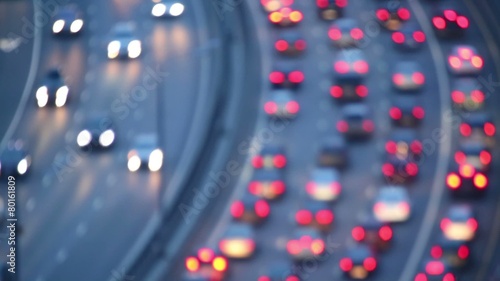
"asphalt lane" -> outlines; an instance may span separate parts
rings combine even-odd
[[[494,229],[496,217],[496,211],[500,197],[500,190],[496,187],[499,183],[499,174],[495,172],[500,163],[498,145],[492,151],[493,159],[492,166],[494,170],[490,173],[489,182],[490,187],[487,194],[484,198],[475,199],[454,199],[450,195],[444,196],[440,209],[440,214],[438,220],[444,216],[447,209],[450,205],[457,203],[468,203],[472,205],[479,223],[478,233],[476,239],[471,244],[471,249],[472,267],[458,273],[461,280],[498,280],[498,276],[493,276],[499,273],[496,266],[498,260],[498,256],[488,257],[486,254],[491,246],[491,241],[499,238],[497,237],[490,237]],[[473,14],[470,6],[465,4],[465,1],[456,1],[456,7],[471,19],[471,25],[464,38],[456,41],[442,41],[442,50],[446,55],[455,44],[468,44],[477,48],[479,54],[483,56],[485,63],[482,73],[476,79],[481,86],[487,97],[485,110],[492,114],[495,124],[500,124],[500,115],[496,107],[500,102],[499,96],[495,94],[498,90],[499,84],[498,68],[499,64],[498,55],[494,55],[488,45],[496,45],[497,42],[487,40],[485,33],[491,33],[491,30],[484,30],[488,27],[479,24],[478,14]],[[435,224],[431,238],[426,248],[429,249],[439,237],[440,233],[439,225]],[[489,273],[482,272],[482,268],[488,265],[492,266]],[[432,10],[428,7],[426,11],[429,18],[432,14]],[[458,130],[454,129],[454,139],[458,139]],[[452,150],[456,148],[456,141]],[[455,115],[460,116],[458,112]]]
[[[275,259],[288,259],[285,246],[290,234],[296,229],[293,219],[294,211],[300,207],[300,203],[305,196],[304,188],[309,172],[315,167],[316,153],[322,138],[335,134],[335,125],[339,117],[340,106],[332,101],[327,91],[331,83],[331,63],[337,50],[330,45],[327,35],[328,23],[323,22],[317,18],[315,5],[298,2],[298,8],[304,12],[304,20],[299,27],[308,42],[307,54],[302,62],[306,79],[305,84],[297,95],[301,106],[301,113],[278,138],[286,147],[289,152],[289,164],[285,176],[290,187],[285,199],[280,202],[271,204],[271,220],[257,230],[258,257],[247,262],[232,262],[232,272],[235,279],[245,275],[245,280],[254,280]],[[347,9],[347,16],[356,18],[365,32],[366,40],[362,48],[371,66],[370,74],[366,82],[369,89],[369,96],[366,102],[374,112],[376,131],[372,139],[368,142],[349,145],[350,166],[342,175],[343,193],[333,207],[336,219],[334,229],[327,238],[334,251],[312,267],[308,264],[301,264],[297,270],[309,280],[322,280],[331,277],[341,278],[337,264],[345,249],[351,244],[350,231],[362,217],[369,214],[372,200],[377,188],[385,184],[380,172],[384,143],[390,129],[388,114],[391,99],[396,95],[389,84],[393,63],[403,59],[426,61],[432,61],[429,50],[425,48],[414,54],[401,54],[394,50],[390,38],[390,33],[380,29],[374,21],[375,3],[360,3],[351,1]],[[379,270],[372,280],[393,280],[403,267],[408,254],[407,247],[412,244],[412,234],[418,229],[427,200],[427,195],[433,180],[437,153],[431,153],[421,168],[420,179],[409,188],[413,201],[413,218],[409,223],[394,227],[396,238],[393,247],[380,261]],[[425,89],[419,96],[427,115],[419,134],[421,138],[430,138],[432,130],[439,126],[439,105],[432,89],[437,89],[436,74],[432,64],[426,64],[422,66],[427,79]],[[276,32],[271,28],[271,39]]]
[[[391,129],[387,113],[390,100],[396,95],[390,85],[390,73],[395,62],[402,60],[414,60],[420,62],[426,76],[426,85],[419,98],[427,114],[419,131],[420,138],[433,144],[427,147],[425,160],[420,167],[419,180],[408,186],[413,204],[413,215],[409,222],[394,226],[395,238],[392,248],[381,256],[378,272],[369,280],[397,281],[409,256],[417,234],[424,222],[423,217],[428,203],[430,191],[435,177],[436,163],[440,145],[448,145],[437,140],[433,133],[440,125],[440,116],[451,112],[441,113],[436,69],[428,46],[412,54],[404,54],[393,49],[390,33],[383,30],[378,31],[373,23],[376,6],[372,0],[364,3],[350,1],[347,11],[348,16],[356,18],[364,29],[367,41],[363,48],[372,68],[367,83],[370,93],[367,102],[375,112],[376,134],[370,142],[350,145],[349,149],[351,164],[342,177],[343,193],[333,208],[336,218],[334,229],[326,238],[334,250],[319,263],[305,264],[298,269],[306,280],[327,280],[333,277],[342,278],[338,268],[338,262],[347,246],[351,245],[350,231],[360,218],[367,215],[376,189],[384,184],[380,171],[384,140]],[[327,34],[328,24],[320,21],[317,17],[314,4],[301,2],[296,5],[304,14],[304,21],[296,28],[301,31],[308,44],[307,54],[298,60],[302,65],[306,78],[305,83],[296,95],[301,106],[300,114],[284,131],[275,135],[272,142],[283,143],[289,153],[285,177],[288,184],[288,191],[283,200],[271,203],[271,215],[268,221],[256,229],[257,251],[255,256],[247,261],[231,261],[229,280],[255,280],[274,260],[288,260],[285,245],[290,233],[295,229],[293,215],[304,195],[304,187],[308,177],[308,172],[314,168],[316,152],[320,139],[333,134],[335,123],[339,117],[339,106],[332,101],[328,94],[331,77],[331,64],[336,50],[329,44]],[[220,214],[212,214],[213,219],[200,226],[191,243],[194,247],[208,242],[213,247],[228,223],[216,224]],[[495,191],[484,201],[475,205],[481,217],[480,225],[485,225],[481,232],[488,233],[496,198]],[[268,24],[258,5],[253,5],[261,15],[256,18],[257,32],[270,35],[262,39],[272,42],[277,30]],[[479,49],[480,53],[488,57],[485,41],[477,35],[477,27],[473,23],[465,42],[473,42]],[[440,213],[451,203],[446,192],[440,209]],[[479,253],[483,251],[485,242],[479,240],[473,251]],[[270,44],[265,44],[272,55],[270,64],[280,58],[270,49]],[[472,280],[475,270],[464,273],[464,280]],[[441,46],[446,55],[452,43],[444,42]],[[492,73],[491,65],[486,65],[485,73]],[[455,144],[457,135],[455,129],[452,138]],[[182,270],[182,265],[179,261],[178,275]],[[436,235],[435,230],[431,237],[431,244]]]
[[[34,98],[30,98],[25,115],[14,135],[25,140],[33,155],[33,166],[29,177],[18,183],[19,213],[23,231],[21,238],[21,280],[102,280],[122,274],[117,266],[129,248],[135,241],[151,215],[157,210],[159,187],[168,183],[168,177],[174,171],[191,121],[189,111],[196,98],[198,87],[199,68],[197,58],[201,46],[196,31],[202,32],[191,11],[191,3],[187,3],[187,12],[176,20],[155,20],[150,15],[150,4],[139,1],[115,2],[92,1],[81,5],[86,21],[85,31],[75,39],[52,38],[50,24],[42,27],[43,36],[42,57],[33,93],[50,67],[60,66],[70,86],[71,96],[68,107],[60,109],[36,109]],[[110,112],[117,128],[117,141],[113,151],[87,154],[79,151],[74,140],[85,118],[101,111]],[[151,132],[158,133],[165,153],[164,169],[161,174],[130,174],[126,167],[126,155],[134,135]],[[135,21],[139,37],[143,42],[143,55],[136,61],[107,61],[106,46],[109,41],[109,32],[116,21]],[[147,91],[145,96],[137,97],[137,91]],[[159,112],[168,111],[158,122]]]
[[[0,4],[0,85],[2,85],[2,95],[0,95],[0,130],[0,136],[4,136],[20,101],[24,87],[28,78],[30,63],[32,58],[33,40],[31,40],[34,32],[24,19],[33,19],[33,9],[31,1],[2,1]]]

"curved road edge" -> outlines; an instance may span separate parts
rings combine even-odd
[[[208,133],[207,126],[208,121],[213,114],[214,106],[206,106],[211,103],[209,99],[214,91],[211,81],[218,81],[223,79],[216,76],[218,72],[212,69],[218,60],[214,59],[223,54],[204,53],[200,57],[200,78],[198,90],[198,98],[193,108],[194,114],[192,123],[189,129],[187,140],[181,155],[183,156],[174,172],[170,183],[160,189],[159,198],[159,211],[155,212],[152,217],[148,220],[144,229],[130,248],[128,252],[114,271],[110,273],[109,281],[116,281],[116,273],[122,274],[131,270],[137,262],[139,258],[160,227],[162,214],[167,214],[173,210],[174,198],[177,198],[183,190],[184,186],[196,164],[201,151],[203,142],[198,141],[206,138]],[[199,27],[207,25],[207,20],[203,7],[197,5],[193,5],[198,22]],[[200,42],[205,42],[210,39],[204,37],[205,33],[197,32]]]
[[[33,0],[33,19],[35,23],[33,39],[34,40],[33,44],[32,53],[28,76],[20,100],[13,117],[5,133],[2,137],[0,144],[0,153],[4,150],[7,143],[13,136],[20,122],[26,107],[36,76],[40,60],[40,56],[42,43],[41,29],[43,25],[36,22],[36,20],[41,12],[41,6],[43,3],[39,0]]]
[[[403,281],[408,281],[412,279],[423,255],[431,235],[432,230],[436,220],[442,200],[444,191],[443,184],[447,171],[451,154],[452,127],[451,106],[449,98],[449,89],[450,85],[443,52],[433,32],[432,28],[421,4],[419,0],[410,0],[408,2],[415,14],[417,20],[427,36],[438,77],[439,92],[441,108],[441,112],[440,129],[442,137],[440,141],[439,151],[435,176],[432,186],[430,197],[424,215],[420,230],[415,238],[415,242],[411,250],[411,253],[408,259],[401,275],[398,280]]]
[[[149,280],[155,275],[150,272],[158,274],[167,269],[168,259],[175,258],[175,246],[181,246],[183,242],[173,238],[179,233],[188,232],[195,224],[194,219],[188,223],[179,207],[185,202],[192,201],[195,188],[202,185],[203,181],[209,178],[209,171],[215,171],[219,168],[224,169],[228,158],[229,151],[228,147],[236,144],[238,137],[247,136],[245,130],[253,130],[254,122],[249,122],[248,117],[256,114],[241,114],[249,110],[248,105],[251,100],[259,97],[249,90],[255,83],[248,78],[249,64],[254,63],[248,55],[246,49],[249,44],[243,41],[249,40],[247,30],[250,25],[243,22],[247,16],[240,14],[241,7],[235,7],[230,13],[224,14],[219,10],[212,14],[205,12],[209,19],[207,26],[215,30],[222,39],[216,47],[216,58],[211,64],[210,74],[214,79],[207,79],[211,84],[205,87],[201,87],[204,92],[200,94],[200,98],[197,103],[201,106],[196,113],[185,150],[190,157],[184,160],[184,165],[175,172],[178,173],[176,180],[172,179],[172,187],[163,193],[160,199],[161,214],[157,213],[150,219],[147,226],[118,268],[125,276]],[[222,8],[204,1],[201,6],[204,11]],[[186,235],[181,235],[181,240]]]

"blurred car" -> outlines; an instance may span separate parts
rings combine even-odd
[[[493,122],[492,116],[486,112],[473,112],[463,116],[459,129],[462,140],[467,141],[476,141],[484,143],[486,146],[491,147],[493,146],[495,141],[494,138],[496,131],[496,127]]]
[[[114,125],[112,119],[105,114],[96,114],[91,116],[86,119],[84,124],[77,136],[77,145],[81,148],[96,147],[105,148],[110,148],[115,141],[115,136]]]
[[[481,194],[487,189],[488,185],[488,179],[486,175],[475,169],[472,165],[467,163],[467,164],[458,165],[458,169],[451,172],[447,175],[446,179],[446,183],[450,190],[455,194]]]
[[[286,185],[280,172],[276,170],[255,170],[252,180],[248,183],[248,191],[252,194],[261,198],[270,200],[277,199],[285,193],[286,189]]]
[[[369,70],[369,65],[365,58],[364,54],[361,50],[355,49],[349,49],[345,50],[340,50],[337,54],[333,62],[334,76],[337,81],[354,80],[358,80],[364,78],[368,74]]]
[[[252,256],[255,250],[256,246],[254,236],[254,232],[251,225],[246,224],[242,223],[231,223],[228,227],[222,238],[219,243],[219,249],[226,257],[236,259],[241,259],[248,258]]]
[[[21,176],[25,175],[28,171],[31,165],[31,158],[30,154],[26,151],[24,143],[20,139],[15,141],[10,141],[0,155],[0,175],[2,178],[6,178],[9,176]]]
[[[55,68],[49,70],[46,76],[42,85],[37,89],[36,94],[37,105],[41,108],[52,104],[57,107],[61,107],[65,105],[68,99],[69,89],[64,80],[59,70]]]
[[[367,138],[371,136],[375,128],[370,109],[366,104],[349,104],[344,106],[341,110],[341,119],[337,123],[336,127],[338,131],[348,138]]]
[[[363,39],[364,35],[362,30],[359,25],[354,18],[344,18],[336,20],[329,28],[328,35],[332,41],[334,45],[340,48],[353,47],[357,46],[359,42]]]
[[[469,45],[460,45],[453,47],[448,57],[448,67],[451,73],[457,75],[475,75],[480,73],[483,67],[484,63],[483,58],[480,56],[475,48]]]
[[[226,258],[216,251],[208,247],[204,247],[199,249],[195,254],[186,257],[185,262],[185,266],[188,272],[188,273],[185,279],[190,280],[200,280],[195,278],[202,278],[201,280],[222,281],[225,275],[228,268],[228,262]]]
[[[287,7],[293,4],[294,2],[294,0],[260,0],[261,5],[265,12],[270,13],[276,11],[277,11],[282,8]]]
[[[342,272],[350,278],[360,280],[369,278],[372,273],[376,270],[377,266],[377,259],[374,252],[367,246],[359,244],[350,247],[347,250],[344,257],[340,259],[339,266]]]
[[[415,50],[420,48],[424,44],[426,39],[426,35],[418,25],[414,23],[405,23],[400,29],[399,31],[394,31],[392,34],[392,40],[396,46],[402,50]]]
[[[431,259],[424,261],[422,269],[417,273],[413,281],[457,281],[456,276],[452,273],[452,269],[448,266],[446,262],[441,259]]]
[[[374,216],[378,221],[383,222],[391,223],[402,222],[408,220],[411,214],[411,207],[410,198],[407,191],[404,187],[398,186],[387,186],[380,188],[375,198],[375,202],[373,206],[373,212]]]
[[[254,169],[281,169],[285,168],[287,163],[287,159],[284,147],[280,145],[274,145],[270,144],[268,145],[264,145],[260,150],[258,154],[253,157],[251,162]]]
[[[460,13],[456,10],[452,8],[442,7],[435,11],[432,19],[432,23],[436,34],[441,37],[455,37],[462,36],[469,27],[469,19],[464,15]]]
[[[295,117],[298,113],[300,109],[300,105],[296,100],[292,91],[288,89],[279,89],[277,90],[273,90],[270,94],[271,97],[269,99],[264,105],[264,110],[267,115],[271,117],[278,118],[283,118],[290,119]]]
[[[401,61],[396,63],[393,71],[392,80],[393,86],[397,89],[401,91],[413,91],[421,89],[424,85],[425,81],[425,77],[420,66],[417,62],[413,61]]]
[[[127,165],[129,171],[134,172],[138,170],[142,167],[147,167],[150,171],[155,172],[160,170],[163,164],[163,153],[158,144],[158,137],[154,134],[140,134],[142,135],[137,135],[133,141],[133,144],[127,155],[128,160]]]
[[[459,78],[453,83],[451,93],[451,98],[455,107],[466,110],[473,111],[480,109],[484,106],[485,95],[476,79],[472,78]]]
[[[348,0],[316,0],[316,4],[318,11],[319,16],[321,19],[328,20],[334,20],[339,18],[343,16],[344,12],[344,8],[348,5]]]
[[[471,206],[466,204],[461,204],[459,205],[453,205],[449,207],[444,217],[440,223],[440,227],[442,231],[444,237],[450,240],[454,240],[459,241],[468,242],[474,239],[478,226],[478,224]]]
[[[385,146],[385,150],[387,154],[393,155],[397,157],[401,157],[405,158],[408,157],[413,160],[418,160],[420,157],[423,149],[422,142],[418,139],[416,131],[411,129],[398,129],[392,131],[389,137],[386,142]]]
[[[383,7],[376,10],[376,16],[382,26],[392,31],[399,30],[404,22],[409,20],[411,15],[410,16],[410,11],[406,8],[399,5],[384,4]]]
[[[179,16],[183,13],[185,8],[183,4],[177,1],[167,0],[153,0],[153,5],[151,11],[152,16],[157,17],[175,17]]]
[[[141,42],[139,38],[135,35],[136,29],[134,24],[130,22],[121,22],[116,24],[113,28],[111,32],[111,40],[108,44],[107,49],[107,55],[109,59],[123,58],[127,58],[134,59],[139,57],[142,51]]]
[[[303,82],[305,78],[303,72],[299,68],[297,64],[286,61],[282,61],[275,64],[272,71],[269,76],[270,83],[275,87],[282,88],[294,88],[299,86]]]
[[[348,148],[347,143],[343,137],[336,136],[323,140],[319,149],[317,160],[318,166],[323,167],[342,168],[348,165]]]
[[[59,8],[54,16],[53,21],[52,30],[53,34],[60,35],[64,34],[67,35],[71,35],[78,34],[82,29],[84,22],[81,12],[76,5],[67,5]]]
[[[461,268],[465,267],[469,263],[471,255],[470,254],[470,248],[466,242],[448,239],[442,236],[435,245],[431,249],[431,256],[436,259],[441,259],[445,260],[450,267],[455,268]]]
[[[270,213],[270,208],[269,204],[266,200],[249,193],[245,193],[241,199],[234,201],[231,205],[230,210],[232,217],[236,220],[254,224],[260,223],[268,217]]]
[[[340,80],[330,87],[330,95],[335,99],[342,102],[346,101],[361,101],[365,99],[368,95],[368,90],[367,86],[362,83],[361,79],[357,80],[353,79],[351,80]]]
[[[316,230],[312,228],[300,228],[295,231],[292,236],[288,241],[286,245],[287,252],[294,261],[302,261],[315,258],[323,254],[325,250],[325,242],[322,237],[320,233]]]
[[[387,249],[393,237],[393,231],[390,225],[379,221],[372,217],[370,217],[361,223],[353,228],[351,232],[352,237],[355,241],[359,242],[363,242],[370,246],[373,250],[379,251]]]
[[[464,142],[459,145],[459,147],[455,153],[454,156],[455,163],[459,165],[469,164],[473,166],[477,170],[483,173],[489,172],[492,159],[491,150],[483,143],[475,141],[471,141],[469,142]]]
[[[419,103],[415,97],[399,97],[394,100],[392,106],[389,111],[389,116],[391,119],[393,124],[402,127],[416,127],[421,124],[422,121],[425,116],[425,111]]]
[[[291,6],[286,6],[270,13],[269,14],[268,18],[269,20],[272,24],[284,27],[295,25],[301,22],[303,18],[303,16],[302,12],[296,9]]]
[[[276,40],[274,45],[277,52],[284,55],[293,56],[303,53],[307,46],[306,42],[304,38],[298,31],[294,30],[284,30],[278,34],[277,40]]]
[[[258,277],[256,281],[301,281],[299,275],[295,274],[294,270],[293,265],[286,262],[272,262],[268,267],[265,272]]]
[[[306,185],[306,192],[311,199],[319,201],[325,201],[330,202],[336,200],[339,196],[341,192],[342,188],[340,181],[340,175],[339,171],[333,168],[315,168],[311,173],[309,180]]]
[[[330,230],[333,224],[334,220],[334,214],[330,206],[325,202],[308,199],[302,206],[295,214],[295,219],[296,223],[300,226],[314,227],[322,231],[326,231]]]
[[[387,154],[384,162],[382,165],[382,173],[385,178],[391,182],[396,183],[401,183],[413,180],[417,177],[419,172],[419,168],[412,154],[394,153],[396,154]]]

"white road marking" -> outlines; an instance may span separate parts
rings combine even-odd
[[[32,212],[35,207],[35,200],[32,196],[32,198],[28,199],[26,204],[26,208],[27,212]]]
[[[34,30],[34,37],[31,62],[30,64],[28,76],[22,93],[21,98],[13,118],[12,119],[7,130],[4,135],[0,143],[0,153],[5,147],[7,141],[11,139],[13,135],[15,130],[18,126],[22,116],[24,115],[24,113],[28,99],[32,90],[33,84],[36,77],[37,72],[40,59],[41,46],[42,42],[41,29],[42,25],[36,24]],[[33,19],[37,19],[41,12],[40,9],[43,5],[42,1],[33,0],[34,12]],[[37,4],[38,1],[41,4]]]
[[[80,223],[79,223],[76,229],[76,234],[79,238],[80,237],[84,236],[87,232],[88,228],[86,223],[82,222]]]
[[[63,263],[67,258],[67,251],[65,249],[61,249],[57,252],[56,257],[56,261],[59,263]]]
[[[436,67],[440,97],[441,115],[440,126],[443,131],[443,137],[439,147],[437,163],[435,176],[429,196],[430,197],[420,229],[415,238],[413,247],[399,280],[411,280],[414,274],[426,248],[438,215],[439,208],[445,188],[442,188],[445,177],[451,152],[451,120],[448,120],[443,113],[449,111],[451,107],[449,97],[449,78],[447,74],[447,70],[441,48],[428,19],[419,1],[409,1],[409,5],[414,12],[416,18],[423,30],[427,35],[432,57]]]

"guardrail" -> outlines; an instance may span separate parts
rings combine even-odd
[[[231,91],[229,86],[235,77],[234,65],[230,62],[233,45],[233,40],[244,40],[246,33],[236,32],[234,20],[239,20],[243,31],[249,31],[248,11],[236,6],[223,20],[220,13],[215,13],[212,0],[209,1],[199,1],[199,5],[203,5],[203,8],[213,12],[209,14],[208,22],[210,27],[216,30],[220,38],[220,48],[215,48],[209,51],[214,51],[216,59],[212,66],[212,72],[211,77],[215,77],[212,81],[209,92],[212,98],[204,106],[209,109],[210,114],[207,115],[204,134],[196,139],[197,147],[193,149],[192,161],[187,169],[182,172],[186,175],[179,182],[180,188],[178,193],[169,196],[167,192],[162,193],[161,204],[161,215],[155,222],[156,227],[150,238],[131,264],[124,268],[125,276],[133,276],[134,280],[145,280],[148,274],[165,255],[165,248],[174,234],[177,226],[184,223],[183,217],[177,208],[182,202],[189,201],[193,195],[192,189],[201,185],[210,168],[213,157],[216,153],[218,144],[224,135],[224,120],[228,118],[227,105]]]

